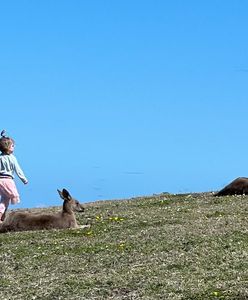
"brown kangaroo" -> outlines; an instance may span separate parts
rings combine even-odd
[[[63,204],[63,208],[61,212],[51,214],[43,213],[38,213],[22,212],[14,211],[9,213],[5,220],[0,227],[0,233],[11,231],[22,231],[52,229],[79,228],[75,216],[74,211],[83,212],[84,210],[83,206],[78,201],[71,197],[69,193],[65,188],[61,191],[57,190],[60,196],[64,200]]]
[[[215,196],[219,196],[234,195],[239,195],[248,194],[248,178],[244,177],[239,177],[234,180],[229,184],[226,186],[221,190],[215,194]]]

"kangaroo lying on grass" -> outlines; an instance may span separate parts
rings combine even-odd
[[[14,211],[9,213],[5,220],[0,227],[0,233],[11,231],[26,231],[33,230],[54,229],[77,228],[79,227],[75,218],[74,211],[83,212],[84,210],[83,206],[78,201],[71,197],[70,193],[65,189],[63,189],[62,192],[58,190],[60,197],[64,200],[63,204],[63,208],[61,212],[51,214],[43,213],[38,213],[22,212]]]
[[[215,194],[215,196],[219,196],[234,195],[239,195],[248,194],[248,178],[244,177],[239,177],[234,180],[229,184],[226,186],[221,190]]]

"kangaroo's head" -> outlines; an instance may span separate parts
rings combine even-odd
[[[80,204],[80,202],[72,197],[71,196],[69,192],[65,189],[61,190],[63,191],[57,190],[60,196],[64,201],[63,205],[63,209],[65,212],[69,212],[73,211],[82,212],[84,211],[84,207]]]

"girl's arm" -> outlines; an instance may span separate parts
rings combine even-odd
[[[14,168],[15,168],[14,170],[17,175],[25,185],[26,183],[27,185],[28,181],[26,177],[25,177],[24,173],[21,168],[16,158],[16,157],[13,156],[14,162]]]

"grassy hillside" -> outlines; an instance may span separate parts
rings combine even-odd
[[[86,204],[84,214],[76,215],[80,224],[91,223],[91,228],[72,230],[59,230],[0,234],[1,260],[0,299],[105,299],[169,299],[173,300],[200,299],[248,299],[248,196],[224,197],[216,198],[209,194],[175,195],[165,194],[119,201],[105,201]],[[47,208],[51,211],[60,208]]]

